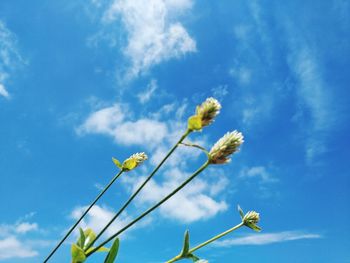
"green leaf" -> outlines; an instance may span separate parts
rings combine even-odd
[[[87,246],[88,248],[93,241],[94,243],[94,241],[96,237],[96,235],[94,231],[90,228],[89,228],[84,231],[85,237],[86,248]]]
[[[95,252],[108,252],[111,250],[105,247],[102,247],[100,248]],[[95,250],[95,247],[90,247],[86,252],[86,254],[91,253],[89,252],[93,250],[94,248]]]
[[[115,260],[117,256],[119,248],[119,240],[120,239],[116,238],[112,246],[111,247],[109,252],[104,262],[105,263],[114,263]]]
[[[81,263],[85,261],[86,260],[86,256],[85,255],[84,250],[75,244],[72,244],[71,249],[71,254],[73,263]]]
[[[119,168],[122,169],[122,165],[119,160],[115,159],[117,158],[112,157],[112,160],[115,165]]]
[[[256,224],[250,223],[246,223],[246,226],[252,229],[257,232],[260,232],[262,229],[258,226]]]
[[[80,248],[84,249],[85,241],[85,235],[83,230],[80,226],[79,228],[80,236],[78,240],[77,244]]]
[[[125,161],[124,162],[122,166],[123,168],[124,169],[128,171],[132,170],[133,169],[137,166],[137,163],[135,159],[131,158],[129,159],[128,159]]]
[[[240,214],[242,221],[244,217],[244,213],[240,206],[238,204],[238,210]]]
[[[190,231],[186,230],[184,237],[183,247],[181,252],[181,256],[185,256],[183,257],[187,256],[189,249],[189,232]]]
[[[194,130],[198,130],[198,131],[202,129],[202,122],[200,117],[196,115],[192,115],[194,116],[189,117],[188,122],[188,129],[193,131]]]
[[[196,262],[200,260],[200,258],[199,258],[193,254],[188,254],[187,257],[188,258],[192,260],[194,262]]]

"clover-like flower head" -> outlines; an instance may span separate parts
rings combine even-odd
[[[200,117],[201,119],[202,127],[209,125],[213,122],[215,118],[220,112],[221,106],[219,102],[214,98],[210,97],[211,98],[207,98],[200,106],[197,106],[196,111],[196,115]]]
[[[142,163],[146,160],[148,159],[147,155],[143,152],[139,153],[136,153],[132,155],[128,158],[121,164],[117,159],[113,158],[112,159],[115,165],[119,168],[124,171],[128,171],[132,170]]]
[[[231,160],[230,157],[231,155],[239,150],[240,145],[244,142],[243,135],[239,132],[235,130],[236,131],[226,133],[222,138],[217,141],[211,149],[209,153],[210,159],[210,163],[213,164],[221,164],[229,162]]]
[[[195,130],[199,131],[204,127],[209,125],[214,121],[215,117],[219,114],[221,107],[220,103],[215,99],[211,97],[205,100],[201,105],[197,106],[195,115],[191,116],[188,121],[188,128],[193,131]]]
[[[123,162],[122,166],[125,171],[129,171],[135,168],[141,164],[146,160],[148,159],[147,155],[143,152],[139,153],[136,153],[132,155],[127,159]]]
[[[240,214],[242,221],[243,224],[248,227],[254,230],[255,231],[260,232],[261,230],[261,228],[256,224],[259,222],[260,218],[260,214],[254,211],[250,211],[245,214],[244,213],[240,206],[238,206],[238,210]]]

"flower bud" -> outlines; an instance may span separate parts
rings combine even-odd
[[[211,149],[209,153],[210,157],[210,163],[213,164],[221,164],[226,163],[230,161],[230,155],[231,155],[239,150],[239,146],[244,142],[243,137],[243,135],[239,132],[235,130],[236,131],[226,133]]]

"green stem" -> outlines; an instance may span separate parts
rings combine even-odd
[[[244,225],[242,221],[241,223],[222,233],[202,243],[191,249],[190,249],[188,253],[190,254],[199,249],[211,243],[220,238],[236,230]]]
[[[97,235],[93,242],[89,243],[91,244],[84,250],[86,251],[98,240],[107,229],[118,217],[127,207],[137,195],[155,174],[163,164],[170,156],[175,150],[182,141],[192,132],[188,129],[182,136],[179,140],[172,148],[158,165],[152,172],[148,177],[140,186],[136,191],[126,202],[114,216],[108,223]]]
[[[188,255],[192,254],[195,251],[207,245],[224,236],[236,230],[244,225],[244,224],[242,221],[241,223],[222,233],[204,242],[189,250],[187,254]],[[186,256],[178,255],[173,258],[165,262],[168,263],[172,263],[186,258]]]
[[[156,209],[169,199],[179,191],[191,181],[199,174],[204,170],[206,169],[209,164],[209,161],[206,161],[202,166],[187,179],[179,186],[175,189],[168,195],[152,207],[150,208],[138,217],[124,227],[116,233],[103,242],[98,246],[85,255],[88,257],[95,252],[100,248],[118,236],[137,222],[150,213]]]
[[[44,261],[44,263],[48,262],[48,261],[68,237],[75,228],[81,221],[84,217],[96,203],[102,196],[110,187],[124,171],[122,170],[120,170],[120,172],[114,176],[110,182],[108,184],[100,193],[95,199],[81,216],[75,223],[68,231],[65,235],[61,240],[51,252]]]

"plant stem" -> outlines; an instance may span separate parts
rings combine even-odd
[[[118,217],[127,207],[137,195],[149,181],[155,174],[163,164],[170,156],[175,150],[182,141],[192,132],[188,129],[182,136],[179,140],[171,149],[163,159],[158,165],[140,186],[135,192],[126,202],[114,216],[103,229],[99,232],[94,240],[90,244],[90,245],[85,248],[86,252],[102,235],[107,229]]]
[[[108,184],[100,193],[81,216],[75,223],[68,231],[65,235],[61,240],[51,252],[44,261],[44,263],[46,263],[53,255],[62,244],[68,237],[75,228],[81,221],[84,217],[96,203],[102,196],[110,187],[124,171],[123,170],[119,170],[121,171],[112,178],[112,179]]]
[[[244,224],[242,221],[241,223],[222,233],[204,242],[189,250],[187,254],[191,254],[195,251],[207,245],[224,236],[236,230],[244,225]],[[185,259],[186,257],[187,256],[178,255],[173,258],[165,262],[168,263],[172,263],[182,259]]]
[[[203,247],[228,234],[236,230],[244,225],[244,224],[242,221],[241,223],[222,233],[202,243],[191,249],[190,249],[188,253],[190,254],[199,249]]]
[[[179,186],[175,189],[168,195],[152,207],[150,208],[138,217],[124,227],[116,233],[103,242],[98,246],[85,255],[87,256],[86,257],[90,256],[92,254],[100,248],[109,242],[122,233],[137,222],[150,213],[156,209],[169,199],[179,191],[191,181],[199,174],[204,170],[206,169],[209,164],[209,161],[206,161],[202,166],[187,179]]]

